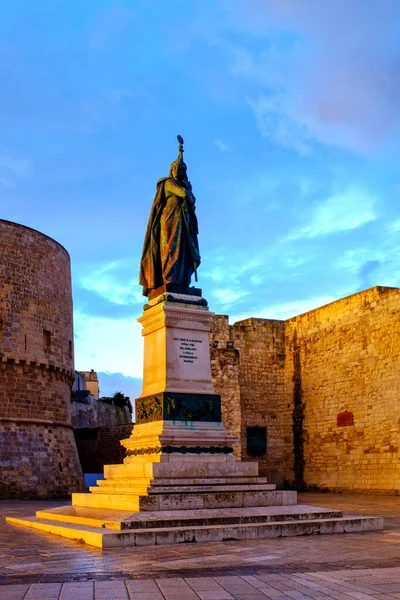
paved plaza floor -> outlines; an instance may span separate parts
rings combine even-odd
[[[340,494],[308,494],[299,494],[299,503],[341,509],[347,514],[384,516],[386,528],[381,532],[309,536],[214,543],[102,550],[73,541],[6,523],[0,518],[0,600],[195,600],[236,600],[331,598],[341,600],[400,599],[400,497]],[[36,510],[62,505],[60,501],[31,501],[0,501],[0,516],[32,516]]]

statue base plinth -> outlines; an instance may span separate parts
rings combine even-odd
[[[204,308],[208,308],[208,303],[206,299],[201,296],[194,296],[180,293],[172,292],[166,292],[150,300],[144,305],[144,311],[146,311],[154,306],[165,302],[181,304],[185,304],[188,306],[199,306]]]
[[[221,399],[219,395],[215,394],[209,394],[181,393],[168,391],[148,396],[137,398],[135,402],[136,420],[136,425],[158,420],[192,422],[221,422]]]
[[[200,288],[184,286],[172,283],[167,283],[155,289],[150,291],[148,295],[148,299],[151,300],[165,293],[169,292],[191,296],[202,296],[202,291]]]
[[[194,306],[185,302],[186,295],[179,294],[181,301],[164,300],[165,295],[179,295],[169,292],[151,300],[154,304],[145,310],[139,321],[143,325],[144,346],[144,373],[142,394],[135,402],[136,424],[130,438],[121,442],[127,450],[126,464],[141,460],[159,462],[198,461],[201,454],[211,461],[224,462],[234,460],[232,447],[237,441],[236,437],[228,434],[221,421],[221,397],[214,393],[211,377],[209,341],[209,331],[213,314],[205,306]],[[200,300],[198,296],[188,297]]]
[[[236,460],[233,454],[233,444],[237,441],[235,436],[230,435],[220,422],[178,421],[156,421],[143,424],[135,425],[131,437],[120,443],[127,449],[127,454],[123,464],[132,464],[138,461],[155,462],[191,462],[196,463],[203,460],[215,462],[231,462]]]
[[[184,301],[179,302],[166,300],[161,297],[153,299],[154,305],[147,308],[138,320],[142,324],[144,341],[144,360],[142,398],[168,392],[173,392],[187,394],[214,394],[211,376],[209,341],[209,334],[213,313],[209,311],[207,307],[189,304]]]

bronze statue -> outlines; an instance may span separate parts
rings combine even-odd
[[[187,178],[187,168],[183,158],[183,140],[181,136],[177,136],[179,143],[179,151],[178,158],[171,164],[169,177],[158,180],[156,194],[151,209],[144,242],[140,268],[140,283],[143,287],[143,295],[148,296],[151,291],[165,285],[172,284],[184,288],[189,288],[193,272],[197,281],[196,269],[200,264],[197,218],[195,212],[195,197],[192,192],[192,187]]]

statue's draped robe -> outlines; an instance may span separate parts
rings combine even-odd
[[[200,257],[197,237],[198,233],[197,218],[192,204],[187,197],[185,188],[169,177],[158,180],[155,198],[151,209],[144,242],[140,270],[140,283],[143,287],[143,294],[148,295],[149,291],[157,288],[167,283],[172,283],[187,287],[190,285],[191,275],[200,263]],[[175,194],[165,188],[173,187]],[[166,182],[172,182],[171,186]]]

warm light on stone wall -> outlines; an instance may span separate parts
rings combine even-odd
[[[400,288],[374,287],[286,321],[262,319],[248,319],[229,326],[228,317],[219,315],[214,317],[210,339],[214,384],[222,399],[222,417],[227,430],[241,436],[241,445],[236,454],[246,460],[246,427],[267,427],[267,454],[258,458],[261,472],[277,483],[286,481],[305,487],[397,493],[400,487]],[[227,361],[226,341],[233,338],[237,354],[234,363]]]
[[[67,251],[55,241],[39,232],[15,223],[0,220],[0,466],[1,472],[0,497],[49,497],[62,496],[82,488],[83,479],[71,426],[71,408],[70,391],[73,379],[73,333],[70,261]]]

